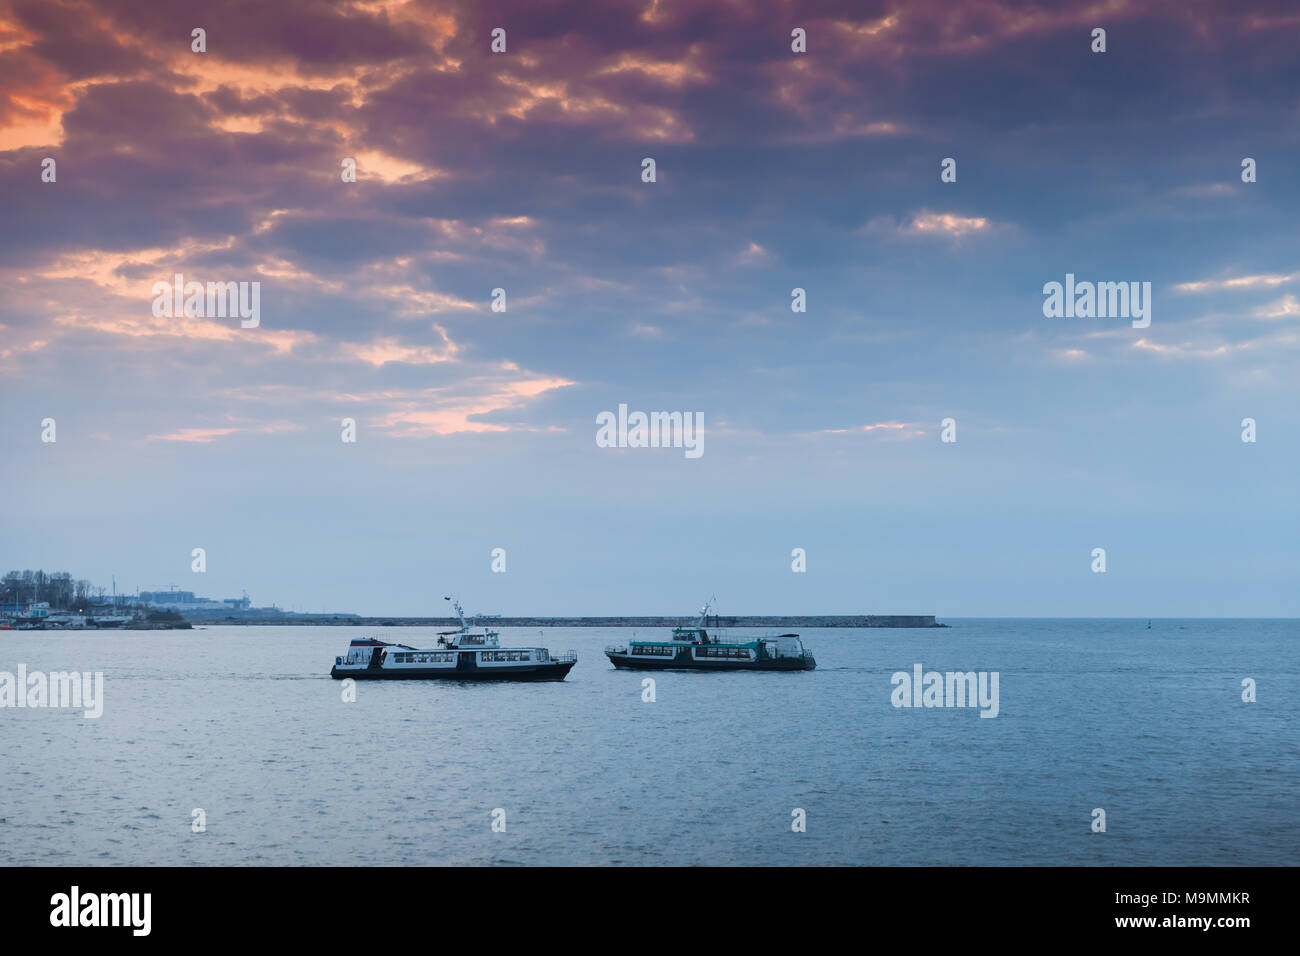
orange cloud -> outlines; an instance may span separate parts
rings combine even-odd
[[[240,430],[235,428],[188,428],[164,435],[149,435],[147,440],[194,443],[209,443],[220,437],[234,433]]]
[[[400,402],[399,407],[379,417],[376,425],[396,436],[417,437],[472,432],[502,432],[516,430],[538,430],[524,426],[482,422],[471,420],[476,416],[522,408],[529,400],[550,391],[577,384],[567,379],[538,377],[500,384],[486,394],[474,397],[441,395],[433,389],[414,399]]]
[[[987,230],[990,224],[988,219],[981,217],[965,217],[947,213],[934,213],[923,211],[914,216],[906,231],[922,235],[945,235],[951,237],[959,237],[972,233]]]
[[[395,337],[382,337],[367,343],[349,343],[342,346],[340,350],[343,355],[378,367],[390,362],[424,365],[455,361],[460,349],[449,337],[442,327],[435,325],[434,329],[444,341],[441,349],[425,346],[404,344]]]

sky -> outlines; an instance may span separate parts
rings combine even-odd
[[[0,564],[62,571],[125,591],[169,587],[306,611],[438,615],[453,592],[473,611],[510,614],[689,614],[712,595],[721,614],[914,613],[961,616],[1300,617],[1297,192],[1300,188],[1300,13],[1291,3],[929,2],[227,2],[0,0]],[[702,416],[702,452],[598,443],[597,417],[620,408]],[[1045,315],[1046,283],[1149,282],[1150,319]],[[258,323],[155,307],[177,272],[187,281],[259,283]]]

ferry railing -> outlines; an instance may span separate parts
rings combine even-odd
[[[564,652],[555,659],[564,662],[576,662],[577,658],[577,652],[571,649]]]

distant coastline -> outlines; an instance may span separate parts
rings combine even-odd
[[[112,594],[86,580],[75,580],[69,572],[10,571],[0,579],[0,630],[130,630],[189,629],[195,625],[296,625],[373,627],[457,627],[457,618],[392,615],[362,615],[344,612],[293,612],[274,606],[254,607],[246,591],[239,598],[209,599],[171,585],[165,590],[137,590],[135,594],[118,594],[115,577]],[[721,616],[709,614],[707,626],[722,628],[769,627],[794,628],[932,628],[949,626],[937,622],[934,615],[777,615]],[[506,616],[482,613],[473,617],[479,624],[496,627],[676,627],[685,621],[681,614],[658,616]]]
[[[936,622],[935,615],[811,615],[759,616],[721,616],[708,618],[710,627],[805,627],[876,628],[943,628],[949,625]],[[452,627],[459,623],[453,618],[431,617],[327,615],[326,614],[260,618],[250,616],[192,619],[196,625],[277,625],[433,627]],[[478,624],[495,627],[675,627],[683,621],[682,615],[669,616],[609,617],[503,617],[478,618]]]

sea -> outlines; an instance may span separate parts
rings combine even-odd
[[[0,861],[7,865],[959,865],[1297,865],[1300,853],[1300,621],[1285,620],[955,620],[945,629],[804,629],[801,636],[818,661],[815,671],[755,673],[631,672],[612,669],[602,649],[634,637],[665,638],[658,629],[502,628],[501,644],[577,651],[578,663],[563,683],[356,682],[354,701],[328,672],[351,638],[365,634],[418,647],[433,645],[434,629],[315,626],[201,626],[191,631],[0,632],[0,671],[103,673],[102,716],[70,708],[0,707]],[[997,675],[997,708],[959,703],[943,683],[930,703],[910,698],[919,671]]]

